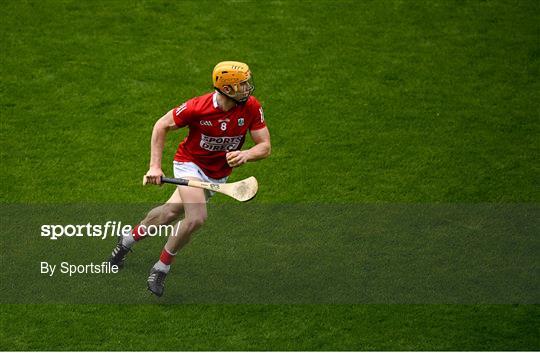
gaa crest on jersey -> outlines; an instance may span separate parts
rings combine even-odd
[[[238,126],[243,126],[244,124],[244,118],[240,117],[239,119],[238,117]]]

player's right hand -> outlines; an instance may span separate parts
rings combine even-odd
[[[165,175],[164,174],[161,168],[154,167],[150,167],[150,168],[146,174],[146,182],[150,184],[155,184],[160,185],[161,183],[161,177]]]

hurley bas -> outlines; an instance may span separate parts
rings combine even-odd
[[[66,274],[70,276],[81,274],[103,274],[118,273],[119,269],[118,265],[112,265],[107,262],[103,262],[99,264],[90,263],[83,265],[82,264],[78,265],[71,264],[67,262],[61,262],[59,266],[59,272],[62,274]],[[40,264],[40,270],[41,274],[46,274],[50,276],[54,275],[57,269],[58,265],[52,265],[47,262],[42,261]]]

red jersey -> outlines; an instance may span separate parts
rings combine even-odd
[[[225,112],[218,107],[217,100],[216,92],[193,98],[173,110],[174,121],[178,127],[189,126],[188,136],[179,144],[174,160],[181,162],[192,162],[198,165],[208,177],[219,179],[231,174],[232,169],[228,164],[225,156],[227,152],[240,150],[244,142],[247,131],[253,131],[266,127],[262,107],[255,97],[251,96],[245,104],[236,106]]]

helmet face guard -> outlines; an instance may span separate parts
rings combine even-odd
[[[229,97],[234,100],[238,103],[244,103],[248,100],[250,95],[252,94],[255,89],[252,76],[250,74],[250,78],[247,80],[231,86],[234,95],[224,93]]]
[[[217,91],[240,104],[246,103],[255,88],[250,70],[247,64],[234,61],[224,61],[226,62],[221,62],[216,65],[213,71],[213,79],[214,87]],[[227,92],[223,88],[228,87]]]

